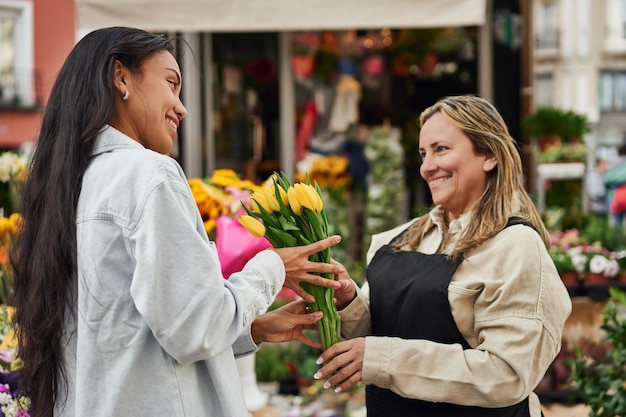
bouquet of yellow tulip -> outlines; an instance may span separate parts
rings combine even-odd
[[[253,235],[258,237],[265,236],[275,248],[305,245],[324,239],[328,236],[328,224],[324,209],[320,188],[317,184],[311,185],[307,177],[306,183],[291,184],[284,173],[274,173],[272,187],[265,187],[254,192],[251,197],[252,204],[250,209],[246,208],[247,215],[241,216],[238,221]],[[303,288],[315,297],[315,302],[308,304],[312,311],[322,311],[324,315],[318,324],[322,346],[324,351],[338,341],[340,321],[334,302],[334,289],[303,283]],[[330,248],[323,251],[310,256],[311,261],[331,263]],[[331,275],[322,274],[325,278],[334,279]]]

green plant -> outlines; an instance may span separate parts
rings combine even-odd
[[[284,380],[290,376],[299,377],[310,379],[321,366],[315,362],[322,351],[299,342],[288,342],[286,343],[263,343],[256,353],[255,366],[255,371],[258,381],[263,382],[267,382]],[[319,333],[308,330],[306,331],[307,336],[313,339],[319,340]]]
[[[557,270],[561,275],[570,272],[576,272],[576,268],[571,256],[569,252],[558,246],[554,246],[549,249],[550,255],[555,265]]]
[[[289,375],[289,370],[286,363],[295,358],[295,346],[289,343],[281,344],[275,344],[267,343],[262,345],[256,353],[255,364],[255,372],[258,381],[263,382],[279,381],[285,378]]]
[[[601,358],[596,358],[584,353],[579,345],[574,348],[575,357],[566,360],[572,371],[568,381],[571,386],[571,396],[582,401],[591,408],[590,417],[621,417],[626,416],[626,316],[623,311],[626,307],[626,292],[612,286],[609,290],[610,298],[604,310],[601,328],[604,332],[601,341],[608,342],[610,347]]]
[[[563,161],[585,161],[587,154],[587,148],[582,142],[573,142],[564,145],[550,146],[536,154],[536,160],[540,163],[553,163]]]
[[[610,251],[617,252],[626,250],[626,229],[620,225],[611,224],[607,217],[587,216],[584,227],[580,231],[581,237],[586,241],[591,243],[596,242],[601,242],[603,246]]]
[[[428,52],[432,51],[433,44],[445,30],[442,28],[427,28],[425,29],[403,29],[398,31],[391,50],[392,55],[396,57],[400,57],[410,65],[417,65],[422,61]]]
[[[568,143],[574,141],[584,143],[583,135],[591,130],[586,116],[570,111],[565,111],[560,109],[549,107],[542,107],[521,119],[521,127],[528,136],[538,138],[552,135],[559,136],[564,143]]]

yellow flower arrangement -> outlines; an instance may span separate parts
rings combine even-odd
[[[321,190],[317,183],[314,187],[310,182],[291,184],[283,172],[274,174],[266,183],[265,187],[255,191],[251,197],[252,203],[250,208],[244,207],[247,214],[239,218],[240,223],[253,235],[257,237],[264,236],[276,248],[304,245],[324,239],[328,236],[328,224],[321,195]],[[302,283],[303,288],[315,297],[315,302],[308,304],[313,311],[321,311],[325,314],[318,323],[322,345],[325,350],[338,341],[340,319],[333,301],[334,295],[334,289]],[[311,261],[331,263],[330,248],[315,254],[310,257]],[[329,279],[333,279],[332,274],[322,275]]]
[[[241,210],[241,200],[246,199],[241,193],[248,193],[261,187],[250,181],[241,179],[234,170],[227,169],[216,169],[210,178],[190,178],[188,181],[195,200],[203,220],[207,233],[211,233],[216,228],[216,219],[222,215],[232,215]]]
[[[352,179],[348,171],[349,161],[345,156],[337,155],[320,156],[312,160],[310,168],[306,173],[300,171],[296,173],[295,178],[297,182],[306,182],[307,175],[311,181],[318,184],[322,188],[327,187],[333,189],[342,189],[351,184]]]
[[[0,302],[10,305],[10,297],[12,289],[13,271],[9,259],[9,250],[13,239],[19,232],[22,222],[22,216],[18,213],[13,213],[8,217],[0,216]]]

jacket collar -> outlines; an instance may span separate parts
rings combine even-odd
[[[434,226],[438,227],[441,232],[444,230],[443,225],[445,221],[444,217],[445,211],[442,206],[437,206],[429,212],[430,221],[430,225],[426,228],[429,229]],[[464,230],[467,226],[471,218],[472,212],[470,211],[463,214],[453,221],[448,225],[448,230],[458,233],[459,231]]]
[[[145,147],[138,142],[109,125],[105,125],[96,139],[91,153],[91,157],[118,149],[145,149]]]

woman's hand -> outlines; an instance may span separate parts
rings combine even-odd
[[[322,349],[320,341],[314,340],[305,335],[302,330],[306,329],[317,330],[316,322],[322,318],[322,312],[317,312],[311,313],[303,300],[299,300],[287,304],[275,310],[266,313],[256,318],[251,327],[251,334],[254,341],[258,344],[262,342],[276,343],[296,340],[315,348]]]
[[[335,279],[340,285],[340,287],[336,288],[334,292],[335,298],[335,302],[338,310],[345,308],[356,296],[356,288],[354,284],[345,267],[338,262],[333,259],[331,262],[335,265],[340,266],[344,271],[335,274]]]
[[[286,276],[284,287],[289,288],[306,301],[311,303],[315,301],[314,297],[303,289],[300,285],[300,282],[307,282],[314,285],[330,288],[340,288],[341,286],[339,282],[314,274],[317,273],[327,273],[334,274],[345,273],[345,269],[341,265],[313,262],[308,259],[310,255],[321,251],[337,244],[341,241],[341,237],[337,235],[307,245],[285,248],[272,249],[280,256],[285,266]]]
[[[317,360],[318,364],[326,363],[314,376],[315,379],[322,379],[330,375],[330,376],[323,386],[327,389],[335,386],[335,392],[339,392],[347,390],[362,380],[362,372],[365,344],[365,337],[360,337],[336,343],[324,352]]]

